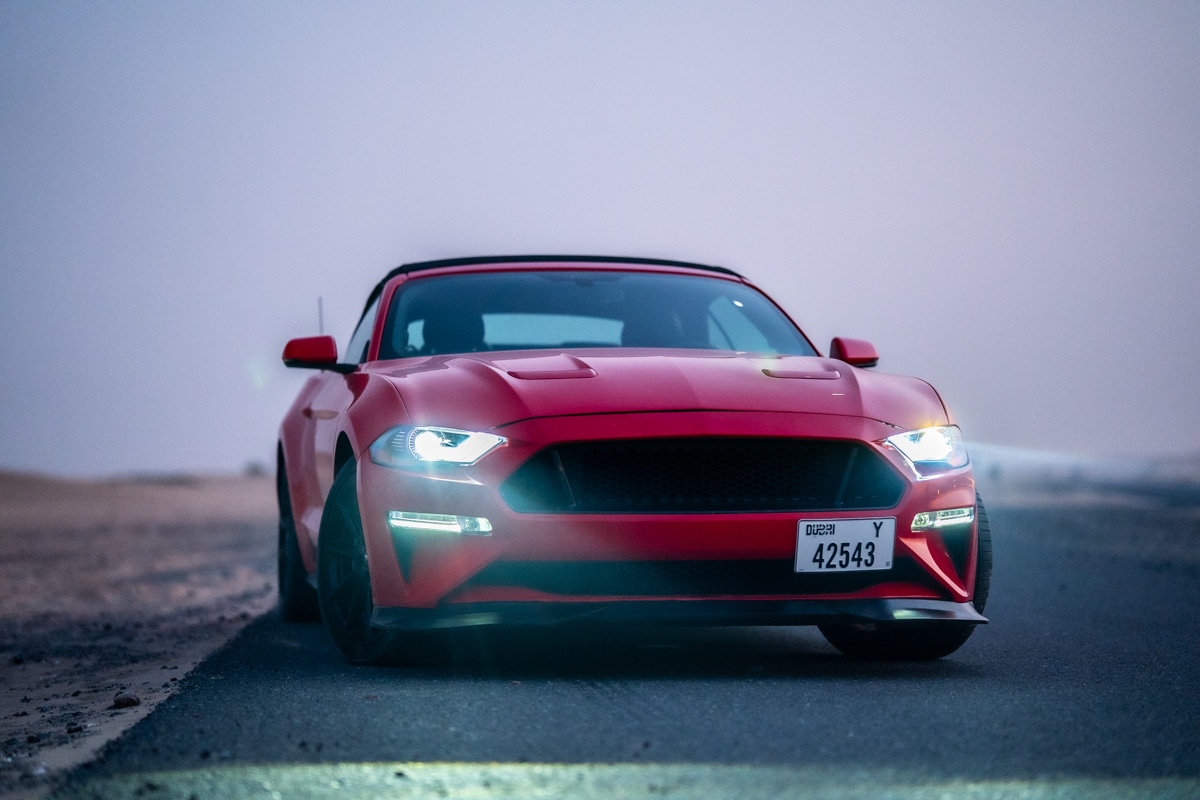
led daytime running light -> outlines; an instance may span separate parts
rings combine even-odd
[[[970,524],[975,520],[975,511],[974,507],[961,508],[922,512],[915,515],[910,529],[915,532],[948,527],[952,526]]]
[[[474,535],[490,535],[493,526],[487,518],[401,511],[388,511],[388,523],[391,528],[415,531],[428,531],[446,533]]]

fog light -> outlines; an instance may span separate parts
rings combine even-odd
[[[490,521],[483,517],[460,516],[399,511],[388,511],[388,525],[393,529],[424,531],[472,535],[490,535],[492,528]]]
[[[968,524],[974,521],[974,507],[961,508],[917,513],[914,518],[910,529],[915,532],[958,525]]]

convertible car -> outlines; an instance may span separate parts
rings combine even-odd
[[[817,625],[831,644],[852,658],[933,659],[955,652],[981,622],[991,576],[991,536],[960,431],[937,392],[920,379],[876,372],[877,351],[865,341],[837,337],[823,356],[786,313],[745,278],[725,268],[654,259],[524,256],[445,260],[401,265],[375,286],[343,355],[330,335],[293,339],[284,347],[284,364],[313,371],[281,424],[278,448],[279,586],[282,615],[293,620],[321,618],[335,646],[352,662],[374,662],[402,648],[408,631],[489,624],[520,625],[576,622],[732,625]]]

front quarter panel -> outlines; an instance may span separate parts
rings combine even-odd
[[[875,372],[858,368],[850,368],[859,388],[861,407],[861,413],[866,417],[879,420],[903,430],[915,430],[926,427],[951,424],[953,420],[941,398],[931,385],[920,379],[902,375]]]
[[[369,457],[369,447],[376,439],[390,428],[408,423],[409,417],[404,401],[394,385],[388,378],[368,372],[357,374],[359,380],[355,386],[354,396],[339,425],[339,435],[345,435],[351,445],[354,456],[360,463]]]
[[[392,426],[405,423],[407,417],[403,403],[395,389],[386,378],[361,371],[344,376],[333,373],[323,373],[310,379],[289,412],[281,429],[281,440],[301,553],[307,572],[315,572],[316,544],[324,505],[338,468],[338,443],[343,437],[348,441],[353,457],[360,462],[369,457],[368,448],[376,437]]]

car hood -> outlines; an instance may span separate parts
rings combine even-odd
[[[390,381],[399,393],[412,423],[474,429],[492,429],[529,419],[589,414],[680,411],[795,412],[870,418],[899,428],[908,429],[949,422],[942,400],[927,383],[910,377],[866,371],[832,359],[796,356],[768,357],[713,351],[620,350],[578,351],[574,353],[516,352],[443,356],[378,364],[370,371]]]

